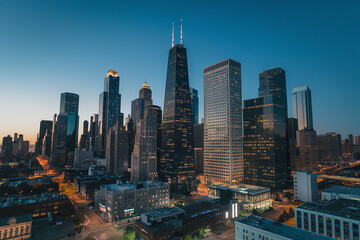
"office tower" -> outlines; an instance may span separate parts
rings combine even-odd
[[[243,177],[242,144],[242,103],[241,80],[241,64],[231,59],[227,59],[204,69],[204,175],[212,182],[220,182],[230,184],[242,181]]]
[[[136,129],[135,142],[134,149],[132,154],[131,163],[131,182],[137,182],[149,180],[156,181],[158,177],[157,168],[157,161],[158,163],[157,155],[158,147],[157,143],[158,117],[158,110],[160,110],[160,107],[151,105],[146,107],[144,117],[138,123]]]
[[[80,144],[79,144],[81,149],[85,149],[89,150],[89,134],[88,129],[89,123],[86,119],[83,123],[83,134],[81,136],[80,140]]]
[[[49,158],[51,154],[51,143],[52,135],[52,131],[51,129],[47,129],[45,135],[43,139],[42,148],[42,156],[45,157]]]
[[[199,105],[198,90],[194,89],[195,88],[190,87],[190,91],[191,103],[192,113],[193,123],[194,125],[199,123]]]
[[[299,129],[298,128],[298,122],[296,118],[288,118],[288,131],[289,139],[296,139],[296,133]]]
[[[12,137],[9,135],[5,137],[3,137],[1,152],[2,153],[3,153],[5,157],[10,158],[12,155]]]
[[[130,113],[127,118],[125,120],[125,129],[127,133],[128,137],[128,167],[131,168],[131,157],[133,152],[135,141],[135,128],[133,119],[130,117]]]
[[[355,135],[354,138],[355,139],[354,144],[356,145],[360,145],[360,135]]]
[[[49,120],[42,120],[40,123],[40,127],[38,136],[37,141],[35,147],[35,153],[40,155],[42,152],[42,145],[45,134],[48,129],[52,130],[52,126],[53,122]]]
[[[194,145],[195,165],[195,173],[198,174],[203,174],[204,172],[204,124],[202,123],[200,124],[195,124],[194,127]]]
[[[133,120],[134,128],[136,129],[138,123],[144,116],[144,112],[146,107],[152,105],[152,92],[150,88],[146,82],[145,82],[141,88],[139,92],[139,98],[136,99],[132,101],[131,112],[131,117]]]
[[[90,134],[89,132],[90,138],[89,142],[90,146],[90,150],[94,151],[95,155],[97,155],[97,146],[98,146],[97,142],[99,134],[99,129],[98,114],[92,114],[94,115],[90,117]]]
[[[21,151],[22,156],[26,156],[29,152],[29,150],[30,142],[28,141],[23,141],[22,148],[22,153]]]
[[[354,144],[354,139],[353,134],[348,134],[348,138],[350,143],[353,144]]]
[[[288,118],[288,125],[289,149],[290,167],[291,170],[295,170],[296,168],[296,159],[297,161],[296,154],[296,148],[297,142],[296,137],[296,133],[298,130],[298,126],[297,119],[293,118]]]
[[[22,154],[23,148],[23,140],[24,142],[23,135],[21,134],[19,134],[18,138],[16,133],[16,141],[13,142],[12,149],[12,155],[19,156],[23,155]],[[15,137],[14,138],[15,140]]]
[[[293,117],[297,119],[298,121],[298,128],[299,130],[306,129],[313,129],[313,122],[312,109],[311,92],[308,86],[300,86],[302,87],[297,87],[293,89]]]
[[[120,115],[119,120],[117,124],[111,127],[107,135],[106,156],[106,171],[112,174],[123,175],[128,171],[128,136],[123,125],[122,120]]]
[[[162,152],[160,162],[159,176],[161,180],[169,182],[174,191],[179,191],[185,188],[190,191],[192,182],[195,176],[194,163],[193,134],[193,129],[191,107],[191,101],[189,88],[188,70],[186,48],[182,45],[177,45],[170,48],[169,53],[164,104],[164,109],[162,131]]]
[[[79,95],[72,93],[61,93],[60,109],[60,113],[54,115],[52,131],[51,150],[51,156],[50,160],[52,164],[59,167],[70,166],[72,165],[74,155],[74,151],[78,144],[78,130],[79,118],[78,114],[79,102]]]
[[[14,142],[17,142],[18,137],[18,133],[14,133]]]
[[[259,90],[259,98],[252,99],[244,101],[244,172],[245,182],[251,184],[269,187],[273,189],[281,189],[286,187],[289,175],[289,164],[287,130],[287,107],[285,71],[280,68],[275,68],[259,74],[260,85]]]
[[[317,138],[319,150],[319,164],[327,166],[333,166],[339,164],[341,160],[341,156],[342,152],[341,147],[341,135],[333,132],[329,132],[331,133],[321,134],[317,135]]]
[[[347,139],[342,140],[341,148],[342,152],[342,163],[350,163],[354,161],[354,151],[353,138],[352,134],[349,134]]]
[[[308,171],[303,171],[299,170],[301,171],[296,171],[294,174],[294,199],[298,201],[309,202],[317,202],[318,198],[318,189],[317,178],[317,174],[313,174],[306,172]]]
[[[304,170],[308,172],[312,172],[318,168],[318,155],[319,157],[318,151],[317,138],[316,131],[309,129],[302,129],[304,130],[297,131],[297,142],[298,154],[295,169],[298,170]]]
[[[100,93],[99,108],[99,148],[96,152],[99,157],[105,157],[106,140],[106,136],[110,128],[116,124],[119,119],[121,108],[121,96],[119,93],[119,79],[118,72],[114,70],[109,70],[104,80],[104,92]]]

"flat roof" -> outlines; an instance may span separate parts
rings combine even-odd
[[[360,195],[360,188],[355,187],[343,186],[339,185],[335,185],[335,186],[330,187],[324,190],[323,192],[335,193],[348,194],[356,195]]]
[[[117,192],[127,190],[136,189],[149,188],[161,186],[161,187],[166,185],[167,183],[155,181],[144,181],[146,182],[141,182],[138,184],[106,184],[100,185],[103,187],[101,188],[106,188],[111,191]]]
[[[142,213],[143,215],[147,216],[150,220],[154,221],[165,218],[175,216],[180,214],[184,214],[186,212],[182,209],[177,207],[168,208],[170,207],[165,207],[163,208],[157,209],[149,211]]]
[[[352,219],[356,220],[360,220],[360,201],[344,199],[334,199],[336,200],[327,201],[311,202],[305,203],[295,208],[296,209],[301,209],[308,210],[321,213],[337,216],[344,218]]]
[[[14,216],[10,217],[6,217],[0,218],[0,226],[2,226],[11,225],[8,223],[13,221],[17,223],[20,223],[32,221],[32,219],[31,214],[26,214],[22,215]]]
[[[231,191],[243,194],[253,195],[262,194],[260,193],[270,192],[270,188],[259,186],[252,185],[246,184],[238,184],[234,185],[226,184],[211,184],[213,185],[208,185],[209,188],[214,188],[222,190],[231,190]]]
[[[272,233],[289,238],[294,240],[315,239],[321,240],[322,239],[334,239],[329,237],[304,230],[290,226],[277,222],[267,219],[252,215],[245,217],[236,221],[237,222],[256,228]]]

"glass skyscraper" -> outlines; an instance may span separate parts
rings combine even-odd
[[[288,141],[287,138],[287,103],[286,90],[285,71],[280,68],[275,68],[259,74],[260,87],[259,88],[259,98],[252,99],[244,101],[244,175],[246,183],[269,187],[275,189],[285,188],[287,184],[289,171]]]
[[[167,74],[165,93],[164,109],[162,133],[162,153],[160,161],[159,176],[161,180],[170,182],[174,190],[179,191],[184,185],[191,191],[191,183],[195,176],[194,161],[193,130],[191,106],[191,101],[189,87],[188,70],[186,49],[181,45],[176,45],[169,50]]]
[[[195,89],[190,87],[190,91],[191,103],[192,113],[193,123],[194,125],[199,123],[199,105],[198,90]]]
[[[204,174],[207,179],[212,182],[220,182],[230,184],[239,182],[243,180],[242,138],[242,103],[241,80],[241,64],[231,59],[227,59],[204,69]]]
[[[299,130],[308,129],[313,129],[313,121],[312,110],[311,93],[310,89],[306,86],[302,86],[293,89],[293,117],[297,119],[298,121],[298,128]]]

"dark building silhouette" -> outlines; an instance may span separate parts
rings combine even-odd
[[[293,118],[288,118],[288,138],[289,142],[288,143],[289,149],[290,167],[291,170],[296,170],[296,154],[297,156],[296,148],[297,142],[296,137],[296,133],[298,130],[298,124],[297,119]]]
[[[118,120],[121,115],[120,110],[121,112],[121,96],[119,93],[119,79],[118,72],[114,70],[109,70],[104,80],[104,92],[101,93],[99,99],[99,130],[98,149],[94,152],[100,157],[105,157],[106,149],[106,136],[110,128],[116,124]]]
[[[43,140],[47,130],[51,130],[53,122],[50,120],[42,120],[40,123],[40,127],[38,136],[37,141],[35,145],[35,153],[40,155],[41,153],[42,155],[42,148]]]
[[[342,151],[341,144],[341,136],[342,135],[331,132],[330,133],[322,134],[318,134],[317,137],[318,144],[319,150],[319,164],[326,166],[333,166],[337,164],[340,164],[341,160]]]
[[[79,144],[81,149],[87,149],[88,151],[89,147],[89,140],[90,140],[89,136],[89,132],[88,127],[89,127],[89,123],[86,119],[83,123],[83,134],[81,136],[80,140],[80,144]]]
[[[195,165],[195,172],[196,174],[200,174],[204,173],[204,124],[202,123],[200,124],[195,124],[194,127],[194,145]]]
[[[289,175],[289,165],[287,127],[287,105],[286,88],[285,71],[280,68],[275,68],[259,74],[260,85],[259,90],[259,98],[252,99],[244,101],[244,172],[245,182],[251,184],[268,187],[275,189],[281,189],[287,186]]]
[[[194,179],[195,172],[194,165],[193,127],[192,121],[191,102],[189,86],[187,59],[186,49],[181,45],[176,45],[169,50],[167,74],[165,93],[164,110],[162,130],[162,151],[160,163],[159,176],[161,180],[170,182],[173,190],[179,190],[185,185],[189,188],[191,180]]]
[[[3,153],[5,157],[10,158],[12,155],[12,137],[9,135],[5,137],[3,137],[1,152],[2,153]]]
[[[125,129],[127,133],[128,137],[128,165],[130,169],[131,167],[131,156],[134,148],[135,138],[135,131],[134,122],[130,115],[130,113],[127,118],[125,120]]]
[[[193,123],[194,125],[199,123],[199,105],[198,90],[191,87],[190,86],[190,91],[191,103],[192,113]]]
[[[45,135],[43,139],[42,148],[42,155],[43,157],[47,157],[50,158],[51,154],[51,145],[52,133],[52,129],[47,129]]]

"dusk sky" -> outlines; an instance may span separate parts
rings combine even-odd
[[[136,1],[24,0],[1,0],[0,8],[0,137],[18,132],[34,144],[41,120],[52,120],[53,113],[59,113],[60,95],[63,91],[80,94],[80,125],[94,113],[98,113],[99,94],[103,91],[103,82],[108,70],[116,69],[120,76],[121,110],[127,115],[130,111],[131,101],[138,97],[138,91],[146,78],[153,92],[153,103],[163,108],[168,52],[171,46],[171,24],[175,21],[175,40],[179,43],[180,19],[183,18],[183,43],[187,49],[190,86],[199,90],[201,118],[203,114],[203,68],[230,57],[242,64],[242,88],[243,100],[258,97],[258,73],[271,68],[280,67],[286,70],[289,113],[292,117],[292,88],[308,84],[312,92],[314,127],[318,133],[335,132],[345,135],[349,133],[360,134],[360,76],[360,1],[333,0],[315,1],[259,1]]]

